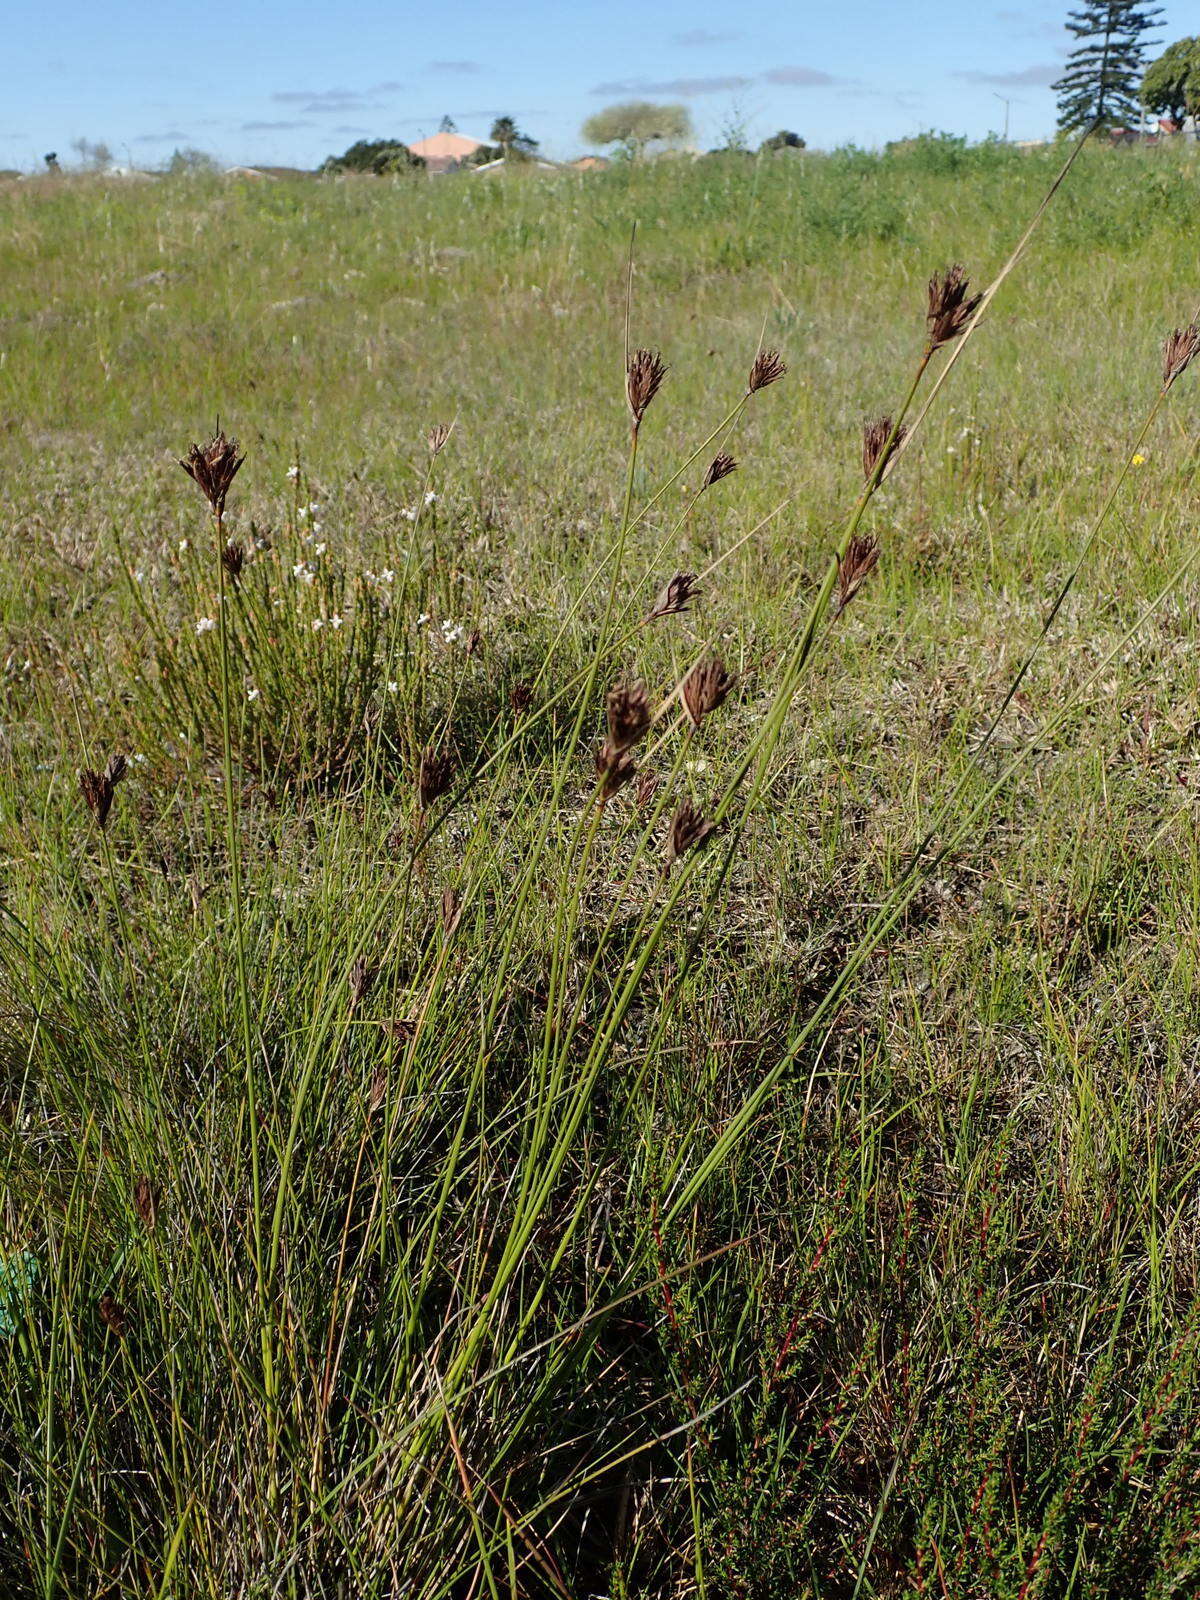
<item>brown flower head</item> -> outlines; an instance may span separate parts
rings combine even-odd
[[[891,415],[884,415],[872,420],[864,421],[862,458],[864,477],[870,480],[878,468],[880,479],[889,462],[909,432],[904,423],[895,429]]]
[[[159,1195],[156,1187],[148,1176],[143,1175],[138,1177],[135,1183],[133,1193],[134,1206],[145,1227],[149,1230],[155,1229],[159,1200]]]
[[[425,748],[421,753],[418,776],[419,801],[422,810],[426,810],[450,788],[454,770],[453,758],[448,751],[437,751],[431,746]]]
[[[639,680],[631,684],[619,684],[609,691],[606,701],[608,735],[607,746],[617,753],[630,749],[645,735],[651,724],[650,700],[645,684]]]
[[[702,491],[707,489],[735,471],[738,463],[727,452],[719,452],[714,458],[707,469],[701,486]]]
[[[224,547],[221,553],[222,565],[230,578],[235,582],[239,579],[244,567],[245,557],[244,548],[240,542],[231,539]]]
[[[961,265],[953,264],[942,274],[934,274],[929,280],[927,313],[930,353],[953,340],[962,334],[983,298],[982,294],[968,295],[969,282]]]
[[[361,954],[352,964],[349,975],[350,1011],[355,1011],[369,993],[375,981],[376,970]]]
[[[215,514],[222,515],[228,490],[245,458],[238,455],[238,441],[227,439],[223,432],[218,431],[205,446],[191,445],[186,456],[179,463],[190,475],[205,496]]]
[[[647,623],[686,611],[693,596],[700,592],[696,575],[688,572],[677,572],[661,590],[643,622]]]
[[[458,895],[451,885],[447,885],[443,890],[441,909],[443,928],[447,938],[452,937],[458,926],[462,912],[462,908]]]
[[[442,424],[435,425],[428,430],[427,436],[427,442],[431,455],[436,457],[445,445],[453,429],[453,424]]]
[[[880,553],[879,541],[873,534],[855,535],[851,541],[844,558],[839,558],[838,565],[836,611],[839,615],[855,596],[878,562]]]
[[[107,822],[116,786],[126,774],[127,762],[123,755],[115,754],[109,758],[103,774],[87,768],[79,772],[79,781],[82,794],[99,827],[103,830]]]
[[[673,862],[686,854],[691,850],[702,846],[716,830],[718,825],[715,821],[706,817],[690,800],[685,799],[678,808],[672,820],[667,847],[668,861]]]
[[[109,1292],[100,1297],[98,1305],[99,1314],[103,1323],[115,1335],[121,1339],[125,1336],[128,1323],[128,1314],[125,1307],[119,1304]]]
[[[529,708],[533,700],[533,686],[526,680],[519,680],[511,686],[509,694],[510,707],[514,714],[518,716],[523,715]]]
[[[1200,348],[1200,327],[1193,323],[1183,329],[1174,329],[1165,341],[1163,348],[1163,384],[1168,386],[1186,370]]]
[[[630,750],[616,750],[609,742],[605,741],[597,752],[595,760],[597,777],[599,786],[598,799],[601,805],[605,804],[636,775],[637,769]]]
[[[661,779],[658,774],[649,770],[643,770],[639,775],[635,798],[638,809],[646,809],[652,802],[660,786]]]
[[[751,395],[782,378],[788,370],[777,349],[764,349],[759,351],[752,366],[748,381],[747,394]]]
[[[728,672],[719,658],[712,656],[697,663],[688,674],[681,686],[681,696],[685,710],[694,728],[698,729],[706,716],[721,706],[737,679]]]
[[[627,399],[635,432],[639,426],[646,411],[659,389],[667,370],[660,354],[640,347],[628,361],[626,388]]]

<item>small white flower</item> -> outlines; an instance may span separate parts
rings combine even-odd
[[[405,519],[415,523],[417,513],[415,509],[407,508],[403,508],[400,513]]]
[[[310,502],[307,509],[309,513],[315,516],[320,512],[320,504],[316,502]]]
[[[301,581],[312,584],[315,576],[315,570],[307,562],[301,562],[294,565],[293,570],[293,576]]]
[[[388,693],[398,693],[399,685],[397,681],[392,680],[388,682],[387,687]]]
[[[323,530],[323,524],[317,521],[314,521],[311,526],[313,535],[319,535]]]
[[[144,581],[145,575],[144,570],[138,569],[133,572],[133,579],[135,583],[140,584]]]
[[[308,507],[302,506],[297,509],[297,515],[298,519],[303,520],[307,519],[308,515]]]
[[[464,637],[464,629],[462,625],[453,623],[448,620],[441,624],[444,641],[448,644],[456,643]]]
[[[430,617],[429,614],[422,612],[416,620],[416,626],[421,627],[430,621]]]
[[[253,702],[259,699],[260,695],[260,690],[256,687],[252,687],[247,692],[247,700]]]
[[[186,538],[179,540],[178,549],[180,554],[185,553],[190,547],[190,541]]]
[[[288,468],[286,475],[288,479],[293,481],[297,479],[299,475],[299,468],[297,465],[293,465]]]
[[[427,506],[435,503],[438,497],[434,491],[430,490],[425,493],[424,502]]]
[[[198,636],[213,631],[216,627],[216,623],[214,619],[207,617],[202,617],[196,621],[196,632]]]
[[[323,556],[327,551],[327,543],[322,542],[315,545],[314,554],[318,557]]]
[[[335,629],[340,629],[343,625],[343,619],[340,615],[336,614],[330,617],[330,626]]]
[[[393,569],[383,569],[379,575],[381,581],[386,584],[390,584],[394,582],[395,574]]]
[[[324,619],[318,617],[312,620],[312,627],[313,631],[318,631],[324,627]]]
[[[148,759],[144,753],[138,753],[130,756],[129,760],[134,763],[140,765],[144,765]]]

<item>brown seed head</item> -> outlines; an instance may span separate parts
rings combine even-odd
[[[788,370],[777,349],[762,349],[756,356],[749,375],[747,394],[751,395],[782,378]]]
[[[215,514],[219,515],[223,512],[227,493],[245,457],[237,455],[238,447],[237,440],[228,440],[223,432],[217,432],[206,446],[191,444],[187,456],[179,463],[190,475],[205,496]]]
[[[418,778],[419,802],[422,810],[426,810],[450,788],[454,770],[453,758],[448,751],[437,751],[432,747],[426,747],[421,753]]]
[[[635,432],[646,411],[659,389],[667,370],[660,354],[640,347],[629,360],[627,371],[626,392]]]
[[[718,825],[714,820],[708,818],[686,798],[678,808],[672,820],[667,849],[668,861],[672,863],[693,849],[701,847],[716,830]]]
[[[353,1013],[367,996],[375,980],[376,970],[363,956],[359,956],[352,965],[349,976],[350,1009]]]
[[[839,558],[837,586],[836,611],[839,616],[855,596],[878,562],[880,553],[880,541],[872,534],[854,536],[844,558]]]
[[[98,1305],[99,1314],[106,1327],[115,1335],[121,1339],[125,1336],[128,1323],[128,1314],[125,1308],[117,1302],[109,1292],[100,1297]]]
[[[455,890],[448,884],[443,891],[441,909],[443,928],[447,938],[452,937],[458,926],[462,912],[462,908]]]
[[[154,1230],[156,1223],[159,1198],[157,1189],[148,1176],[142,1174],[135,1182],[133,1193],[134,1206],[143,1223],[148,1230]]]
[[[599,786],[598,799],[601,805],[605,804],[636,775],[637,769],[631,753],[627,750],[616,750],[606,741],[598,750],[596,756],[596,769]]]
[[[609,691],[606,701],[608,735],[607,746],[617,753],[630,748],[644,736],[651,724],[650,700],[645,684],[639,680],[631,684],[619,684]]]
[[[430,428],[427,434],[427,442],[431,455],[436,457],[445,445],[453,429],[453,424],[440,423]]]
[[[115,788],[125,775],[127,768],[126,757],[116,754],[109,758],[103,774],[87,768],[79,771],[80,790],[99,828],[105,828],[111,807]]]
[[[961,335],[984,297],[980,294],[969,296],[969,282],[961,265],[953,264],[942,274],[935,274],[930,278],[928,288],[927,318],[929,327],[928,346],[930,353]]]
[[[245,553],[244,548],[240,542],[231,539],[224,547],[221,553],[222,564],[229,577],[235,582],[239,579],[243,569],[245,560]]]
[[[909,429],[902,423],[896,430],[893,438],[894,423],[891,415],[884,415],[872,420],[864,421],[862,458],[864,477],[870,480],[878,468],[880,479],[889,462],[906,437]]]
[[[515,715],[522,715],[527,711],[533,700],[533,687],[527,680],[519,680],[511,686],[509,694],[509,701],[511,709]]]
[[[653,606],[643,622],[647,623],[686,611],[693,596],[700,592],[696,575],[688,572],[677,572],[659,593]]]
[[[712,656],[701,661],[693,667],[681,685],[681,696],[685,710],[694,728],[698,729],[706,716],[721,706],[737,679],[728,672],[719,658]]]
[[[639,775],[635,798],[638,809],[645,809],[651,804],[660,784],[660,775],[649,770],[643,770]]]
[[[1186,370],[1200,348],[1200,327],[1193,323],[1183,329],[1174,329],[1165,341],[1163,348],[1163,386],[1168,386]]]
[[[707,489],[735,471],[738,463],[727,452],[720,452],[714,457],[707,470],[701,485],[702,491]]]

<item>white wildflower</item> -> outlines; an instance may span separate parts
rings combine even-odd
[[[299,467],[294,464],[287,469],[287,479],[293,481],[299,477]]]
[[[324,627],[324,619],[318,617],[312,620],[312,627],[313,631],[318,631]]]
[[[259,699],[260,695],[260,690],[256,687],[252,687],[247,692],[247,700],[253,702]]]
[[[326,553],[328,548],[327,543],[321,542],[316,545],[314,549],[314,553],[317,557],[321,557]]]
[[[343,619],[340,614],[335,614],[329,618],[331,628],[340,629],[343,625]]]
[[[399,689],[398,681],[392,680],[387,683],[387,689],[389,693],[397,693]]]
[[[394,582],[395,577],[395,573],[393,569],[383,569],[379,575],[381,581],[386,584],[390,584]]]
[[[430,490],[425,493],[424,502],[427,506],[435,503],[438,497],[434,491]]]
[[[430,615],[427,613],[421,612],[416,620],[416,626],[421,627],[430,621]]]
[[[196,623],[196,632],[198,636],[213,631],[216,627],[216,623],[214,619],[207,617],[200,617]]]
[[[180,554],[185,553],[190,547],[190,541],[186,538],[179,540],[178,549]]]

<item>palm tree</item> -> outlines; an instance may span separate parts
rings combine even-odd
[[[501,116],[495,119],[490,132],[490,138],[493,143],[500,146],[505,160],[509,159],[513,146],[522,138],[513,117]]]

